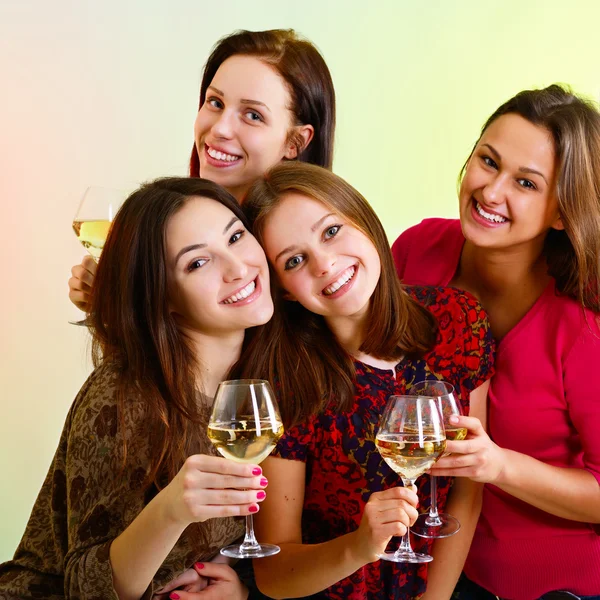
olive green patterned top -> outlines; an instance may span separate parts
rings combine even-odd
[[[141,487],[149,464],[149,450],[152,440],[148,438],[144,405],[140,399],[129,401],[124,419],[125,427],[121,430],[116,397],[116,370],[105,364],[94,371],[80,390],[68,414],[56,453],[34,506],[24,534],[12,560],[0,565],[0,600],[44,599],[119,600],[113,586],[109,552],[110,544],[132,521],[156,493],[156,489],[145,490]],[[221,546],[234,541],[243,534],[243,520],[224,517],[190,525],[184,532],[164,562],[144,595],[144,599],[198,561],[206,561],[213,557]],[[217,454],[205,434],[198,442],[201,454]],[[127,440],[127,463],[123,470],[123,430]],[[208,422],[210,407],[206,402],[203,411]]]

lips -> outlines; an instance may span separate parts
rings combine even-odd
[[[251,303],[261,295],[262,289],[258,275],[257,277],[245,285],[239,288],[226,298],[219,302],[219,304],[233,307],[240,306],[244,306]]]
[[[483,206],[474,198],[471,199],[471,214],[474,221],[489,228],[493,228],[500,227],[510,221],[509,219],[498,213],[483,208]]]
[[[355,278],[358,268],[358,263],[347,268],[337,275],[321,292],[322,295],[327,298],[336,298],[342,295],[351,288],[355,280]]]
[[[204,142],[204,156],[207,163],[218,168],[226,168],[238,164],[242,157],[239,155],[225,150],[227,149],[212,146]]]

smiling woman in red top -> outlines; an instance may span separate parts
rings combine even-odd
[[[459,194],[460,221],[429,219],[403,233],[392,247],[398,271],[405,284],[450,285],[469,291],[479,298],[489,315],[491,327],[497,341],[496,374],[489,385],[489,438],[474,418],[462,419],[471,432],[469,441],[447,443],[454,455],[440,460],[431,472],[442,475],[466,476],[486,483],[481,516],[465,568],[467,578],[456,597],[461,600],[499,598],[535,600],[552,591],[566,590],[586,598],[600,598],[600,407],[595,374],[600,362],[600,112],[594,107],[557,85],[541,90],[522,92],[505,103],[489,119],[465,166]]]

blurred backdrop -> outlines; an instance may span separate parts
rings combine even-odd
[[[391,241],[405,228],[427,216],[456,216],[456,176],[486,117],[504,100],[524,88],[563,82],[596,99],[600,96],[599,41],[600,4],[594,0],[507,0],[497,3],[474,0],[381,0],[368,4],[362,0],[303,0],[299,2],[229,0],[226,4],[197,0],[1,0],[0,5],[0,196],[2,226],[0,236],[0,562],[12,556],[55,450],[68,408],[90,370],[87,331],[66,322],[81,315],[67,300],[69,270],[85,254],[70,226],[84,188],[95,185],[133,189],[138,183],[160,175],[186,175],[203,64],[216,40],[235,29],[295,28],[319,46],[332,72],[338,97],[338,124],[334,167],[371,201],[384,223]]]

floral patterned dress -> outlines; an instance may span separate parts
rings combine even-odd
[[[490,378],[493,372],[493,340],[484,311],[473,297],[450,288],[406,288],[412,295],[436,316],[439,328],[435,347],[421,359],[404,359],[396,367],[395,371],[378,369],[356,360],[356,397],[351,410],[341,412],[332,407],[306,422],[289,429],[280,440],[273,456],[306,462],[306,482],[302,521],[303,544],[322,543],[356,530],[360,523],[364,507],[372,493],[402,484],[400,477],[392,471],[380,456],[375,446],[379,419],[389,395],[406,393],[414,382],[439,379],[452,383],[460,398],[464,411],[468,412],[469,393]],[[406,600],[415,598],[425,592],[428,566],[377,561],[363,567],[350,576],[313,597],[346,600]],[[438,505],[440,512],[444,509],[452,483],[452,478],[438,478]],[[421,508],[429,507],[429,476],[425,475],[416,480]],[[431,541],[412,538],[415,550],[430,551]],[[390,545],[398,546],[395,538]]]
[[[23,537],[12,560],[0,565],[0,600],[30,599],[119,600],[113,588],[109,551],[111,543],[133,520],[156,493],[156,489],[145,490],[141,485],[149,464],[149,449],[152,442],[147,433],[144,403],[133,398],[124,413],[125,427],[121,430],[115,395],[117,374],[108,364],[95,370],[85,383],[69,411],[56,453],[33,509]],[[189,525],[158,571],[143,598],[149,598],[152,593],[198,561],[211,560],[221,546],[232,542],[243,534],[243,521],[225,518]],[[216,454],[207,436],[198,440],[200,453]],[[123,430],[127,440],[127,464],[123,471]],[[211,407],[205,401],[206,420]]]

